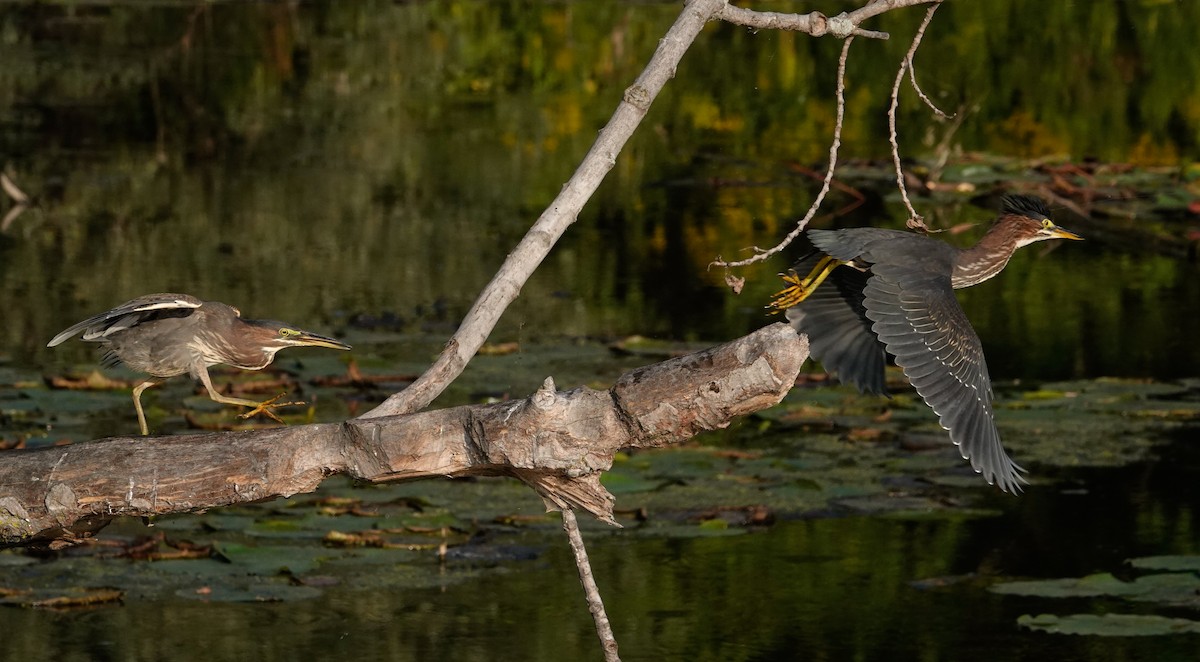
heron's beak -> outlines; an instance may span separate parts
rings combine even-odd
[[[1054,225],[1046,229],[1050,238],[1076,240],[1083,240],[1083,237],[1056,225]]]
[[[332,338],[304,331],[300,331],[299,335],[294,336],[289,339],[290,344],[297,346],[301,346],[322,347],[341,350],[351,350],[351,346]]]

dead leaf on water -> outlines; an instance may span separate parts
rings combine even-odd
[[[72,375],[46,377],[45,382],[48,387],[55,389],[78,390],[117,390],[131,388],[133,383],[129,380],[113,379],[108,377],[96,370],[84,376]]]
[[[517,342],[506,342],[493,344],[489,343],[482,346],[477,353],[484,356],[502,356],[517,353],[520,349],[520,344]]]
[[[63,609],[85,607],[122,601],[124,592],[116,588],[104,587],[67,587],[48,589],[0,589],[0,604],[30,608]]]

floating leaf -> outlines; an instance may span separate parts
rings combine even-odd
[[[104,587],[65,587],[61,588],[17,589],[0,589],[0,604],[12,605],[26,607],[59,609],[92,606],[101,604],[118,602],[123,598],[124,592],[116,588]]]
[[[311,571],[325,558],[337,554],[320,548],[280,546],[251,546],[233,543],[214,544],[215,552],[213,557],[234,565],[245,574],[264,575],[273,575],[282,573],[301,574]]]
[[[1106,636],[1153,636],[1188,633],[1200,633],[1200,621],[1151,615],[1121,614],[1075,614],[1061,617],[1047,614],[1037,616],[1023,615],[1017,621],[1019,626],[1032,630],[1054,634]]]
[[[618,471],[609,471],[601,475],[601,484],[610,492],[615,495],[649,491],[655,490],[663,485],[663,481],[645,478]]]
[[[1194,555],[1163,555],[1132,559],[1127,562],[1133,567],[1145,570],[1155,570],[1169,572],[1200,572],[1200,556]]]
[[[1142,576],[1133,581],[1122,581],[1107,572],[1078,578],[1003,583],[990,587],[993,592],[1004,594],[1058,598],[1069,597],[1096,597],[1103,596],[1120,597],[1138,601],[1157,602],[1174,605],[1191,605],[1197,602],[1197,593],[1200,589],[1200,578],[1190,573],[1171,573]]]

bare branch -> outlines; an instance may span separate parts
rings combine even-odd
[[[733,24],[759,29],[784,30],[802,32],[817,37],[829,34],[836,37],[860,36],[885,40],[889,38],[888,33],[863,29],[850,21],[846,12],[834,17],[828,17],[823,13],[815,11],[808,14],[790,14],[775,12],[764,12],[740,8],[732,5],[727,5],[716,14],[717,18]]]
[[[845,108],[844,96],[845,84],[845,72],[848,53],[854,37],[848,37],[844,42],[840,56],[837,79],[836,100],[837,108],[833,139],[831,144],[828,167],[821,188],[805,216],[797,222],[796,226],[780,243],[769,249],[755,249],[757,254],[750,258],[732,262],[726,262],[719,259],[713,262],[709,266],[733,267],[744,266],[765,260],[787,247],[803,232],[820,207],[829,189],[836,168],[838,152],[841,144],[841,137]]]
[[[940,4],[935,4],[929,8],[915,35],[912,43],[899,69],[892,88],[891,101],[888,112],[889,136],[897,184],[902,199],[910,215],[907,225],[911,228],[929,230],[922,216],[915,211],[909,198],[904,178],[899,150],[896,116],[898,106],[899,92],[906,70],[911,70],[914,55],[933,16]],[[915,77],[912,78],[913,86],[924,99],[925,97],[916,84]],[[926,98],[926,102],[937,112],[941,113]]]
[[[624,99],[572,177],[507,259],[492,281],[487,285],[439,357],[425,373],[403,391],[393,395],[378,407],[362,415],[361,419],[412,412],[426,407],[459,374],[485,341],[506,308],[518,295],[523,285],[569,226],[574,222],[584,205],[614,165],[618,154],[668,80],[672,78],[683,55],[709,20],[729,14],[731,21],[749,25],[756,21],[794,23],[796,29],[818,36],[822,34],[851,38],[856,34],[876,38],[886,38],[886,33],[863,30],[857,26],[865,20],[894,9],[942,1],[938,0],[874,0],[854,11],[829,18],[816,12],[784,21],[784,15],[755,13],[730,7],[727,0],[691,0],[663,39],[647,67],[624,95]],[[842,114],[839,109],[839,135]]]
[[[594,578],[582,536],[573,510],[569,508],[561,510],[562,525],[568,536],[569,543],[575,560],[580,581],[585,591],[585,598],[595,623],[596,630],[601,642],[606,662],[619,662],[618,647],[597,585]]]
[[[915,75],[915,69],[911,56],[906,60],[910,81],[912,86],[920,98],[932,112],[941,117],[948,120],[954,118],[954,115],[950,115],[938,108],[924,92],[917,82]],[[925,28],[926,23],[923,23],[918,33],[918,39],[922,36]],[[937,8],[935,6],[930,12]]]
[[[615,163],[617,156],[667,81],[672,78],[683,55],[710,18],[725,5],[724,0],[693,0],[685,8],[664,38],[644,71],[625,92],[623,100],[571,178],[506,260],[491,282],[487,285],[442,353],[431,367],[412,384],[360,418],[364,419],[411,412],[424,408],[462,371],[494,328],[504,310],[518,295],[524,284],[569,226],[574,223],[583,207]]]
[[[869,18],[897,9],[926,4],[935,3],[939,4],[944,0],[872,0],[864,6],[845,15],[850,21],[856,25],[861,23]]]
[[[0,172],[0,188],[18,205],[30,205],[30,199],[12,180],[6,173]]]

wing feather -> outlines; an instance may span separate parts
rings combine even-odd
[[[86,341],[102,341],[110,335],[130,328],[149,319],[166,316],[186,316],[193,310],[199,307],[205,302],[191,295],[174,293],[162,293],[142,296],[123,303],[110,310],[79,322],[59,333],[46,346],[54,347],[83,331],[82,339]]]
[[[1019,473],[1023,470],[1007,456],[1001,444],[992,409],[992,390],[980,341],[954,296],[949,277],[924,274],[918,279],[905,279],[902,284],[889,276],[902,275],[891,269],[887,277],[876,273],[869,278],[863,292],[866,316],[875,323],[871,326],[928,406],[932,408],[960,452],[987,481],[1009,492],[1018,492],[1025,480]]]
[[[830,274],[825,283],[818,287],[801,303],[787,310],[786,317],[798,332],[809,336],[811,356],[820,362],[826,371],[836,375],[841,382],[854,385],[862,392],[886,395],[884,374],[886,355],[883,346],[871,330],[871,323],[862,304],[862,293],[866,283],[866,274],[847,266],[839,266]],[[814,253],[799,261],[793,268],[798,273],[806,275],[823,255]]]

